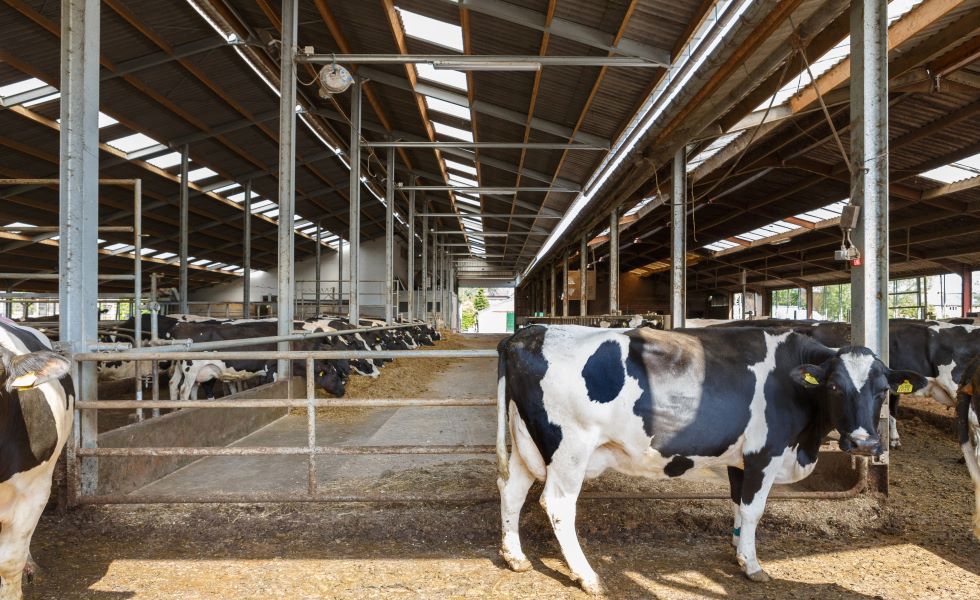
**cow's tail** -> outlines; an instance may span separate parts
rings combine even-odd
[[[508,458],[506,442],[507,424],[506,371],[505,353],[502,348],[498,347],[498,374],[497,397],[497,423],[496,450],[498,466],[498,476],[505,480],[509,478]]]

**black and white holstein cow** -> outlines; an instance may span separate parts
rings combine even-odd
[[[959,440],[967,467],[975,488],[975,504],[972,523],[972,530],[975,537],[980,541],[980,418],[980,362],[980,358],[976,358],[965,368],[958,391],[957,406],[957,420]]]
[[[545,482],[541,499],[574,579],[589,593],[600,592],[599,580],[582,552],[575,529],[576,501],[584,479],[597,476],[607,469],[653,478],[709,478],[713,469],[727,468],[734,510],[733,542],[742,571],[755,582],[769,579],[756,557],[755,534],[772,484],[797,482],[809,475],[815,466],[821,441],[831,429],[839,430],[841,450],[870,456],[882,451],[875,424],[887,393],[903,385],[924,386],[926,380],[916,373],[889,370],[868,348],[851,346],[834,351],[797,332],[744,328],[690,329],[667,332],[646,328],[623,330],[565,326],[531,326],[499,343],[498,460],[502,524],[502,555],[511,568],[520,572],[531,568],[519,542],[519,514],[533,480]],[[509,458],[503,441],[508,422],[513,443]]]
[[[196,396],[197,386],[218,380],[231,383],[241,383],[254,377],[265,377],[267,381],[273,381],[277,361],[273,359],[258,358],[246,360],[219,360],[215,359],[179,360],[174,365],[169,383],[171,399],[187,400]],[[178,324],[172,331],[173,339],[190,339],[196,342],[222,341],[272,336],[277,335],[277,323],[270,321],[240,321],[220,324],[187,322]],[[343,396],[350,371],[347,360],[315,360],[314,365],[314,382],[316,386],[337,397]],[[331,346],[325,347],[320,340],[291,341],[290,346],[292,350],[308,350],[339,349]],[[275,342],[241,347],[234,350],[245,351],[275,352],[277,348]],[[305,361],[297,361],[292,372],[298,376],[305,376]],[[213,388],[206,388],[208,399],[213,399]]]
[[[36,330],[0,317],[0,599],[9,600],[22,598],[21,581],[25,570],[30,578],[36,568],[29,551],[30,542],[36,525],[49,497],[55,465],[71,429],[74,400],[74,389],[69,373],[71,364],[66,358],[52,351],[49,340]]]

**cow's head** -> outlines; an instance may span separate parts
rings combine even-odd
[[[9,392],[14,390],[31,389],[48,382],[59,380],[69,372],[71,365],[68,359],[50,350],[43,350],[20,355],[0,346],[0,372],[5,390]]]
[[[882,406],[889,393],[911,393],[926,386],[928,382],[922,375],[911,371],[890,370],[868,347],[851,346],[839,349],[833,357],[819,365],[805,364],[795,368],[792,374],[794,380],[804,387],[822,392],[827,404],[832,426],[837,429],[840,437],[840,449],[850,453],[864,455],[880,455],[883,449],[877,427]]]
[[[348,361],[344,360],[319,360],[314,362],[314,385],[322,389],[328,393],[336,397],[340,397],[344,396],[346,389],[346,385],[349,378],[350,370]]]

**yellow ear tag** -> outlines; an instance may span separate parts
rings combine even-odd
[[[809,372],[805,372],[803,378],[806,383],[813,385],[818,385],[819,381]]]
[[[21,390],[31,389],[37,384],[37,376],[35,372],[28,372],[15,378],[11,384],[11,387]]]
[[[913,386],[909,380],[905,380],[897,387],[897,393],[902,394],[909,394],[913,392]]]

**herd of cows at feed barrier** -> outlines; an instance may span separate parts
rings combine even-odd
[[[809,321],[766,320],[707,324],[711,326],[663,332],[649,327],[617,329],[535,325],[521,329],[498,345],[498,462],[503,558],[512,569],[523,572],[532,566],[521,548],[518,525],[526,495],[535,479],[545,482],[541,499],[572,575],[587,592],[600,592],[600,584],[578,542],[575,526],[576,503],[583,481],[608,469],[650,478],[702,478],[713,468],[728,472],[734,518],[731,542],[743,573],[753,581],[769,580],[755,552],[756,528],[773,484],[799,481],[812,473],[823,438],[836,429],[842,451],[870,457],[884,450],[876,425],[882,404],[890,396],[920,394],[957,407],[961,446],[978,494],[972,531],[980,538],[980,365],[980,327],[968,324],[899,320],[890,322],[889,364],[885,364],[867,348],[850,344],[848,324]],[[75,398],[68,359],[53,351],[49,340],[35,329],[0,318],[0,510],[0,598],[20,598],[22,576],[34,570],[28,543],[49,495],[54,465],[69,436]],[[365,331],[334,336],[316,344],[345,349],[411,348],[435,342],[439,334],[421,323],[404,329]],[[275,334],[275,322],[196,322],[189,318],[159,325],[160,337],[215,341],[247,331],[249,338]],[[193,396],[195,384],[220,381],[223,373],[248,373],[270,377],[273,361],[240,365],[232,363],[219,365],[173,364],[174,398]],[[314,367],[343,383],[349,371],[372,375],[380,365],[373,361],[325,362]],[[306,331],[373,329],[374,322],[351,324],[335,318],[296,325]],[[320,385],[335,394],[340,388],[325,380]],[[508,429],[513,442],[509,453],[503,438]]]

